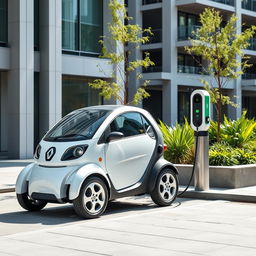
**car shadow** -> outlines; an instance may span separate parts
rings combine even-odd
[[[19,211],[15,212],[6,213],[0,214],[0,223],[19,224],[32,224],[53,225],[57,225],[71,223],[79,221],[84,220],[84,219],[78,216],[74,210],[72,205],[62,205],[51,207],[53,206],[49,204],[50,207],[47,207],[42,210],[38,212]],[[134,202],[117,201],[113,201],[109,202],[108,206],[103,216],[116,215],[125,212],[136,212],[143,211],[148,209],[156,208],[157,206],[151,202],[139,203],[134,198]]]

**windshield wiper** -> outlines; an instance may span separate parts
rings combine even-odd
[[[88,139],[88,137],[82,134],[68,134],[66,135],[58,136],[51,139],[55,140],[68,138],[77,137],[82,137],[86,139]]]

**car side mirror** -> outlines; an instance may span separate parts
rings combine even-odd
[[[124,134],[120,132],[111,132],[107,137],[106,141],[108,144],[108,142],[120,139],[124,137]]]

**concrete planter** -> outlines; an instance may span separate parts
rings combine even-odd
[[[256,185],[256,163],[251,165],[228,166],[210,166],[210,187],[233,188],[238,188]],[[188,183],[192,170],[192,165],[185,165],[175,164],[179,172],[179,181],[181,185],[185,185]],[[192,186],[194,183],[192,181]]]

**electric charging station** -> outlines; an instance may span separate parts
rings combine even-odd
[[[210,97],[209,93],[205,90],[195,90],[191,96],[191,126],[195,133],[195,158],[194,171],[195,175],[194,176],[194,180],[195,190],[200,191],[209,190],[209,137],[208,130],[210,126]]]

